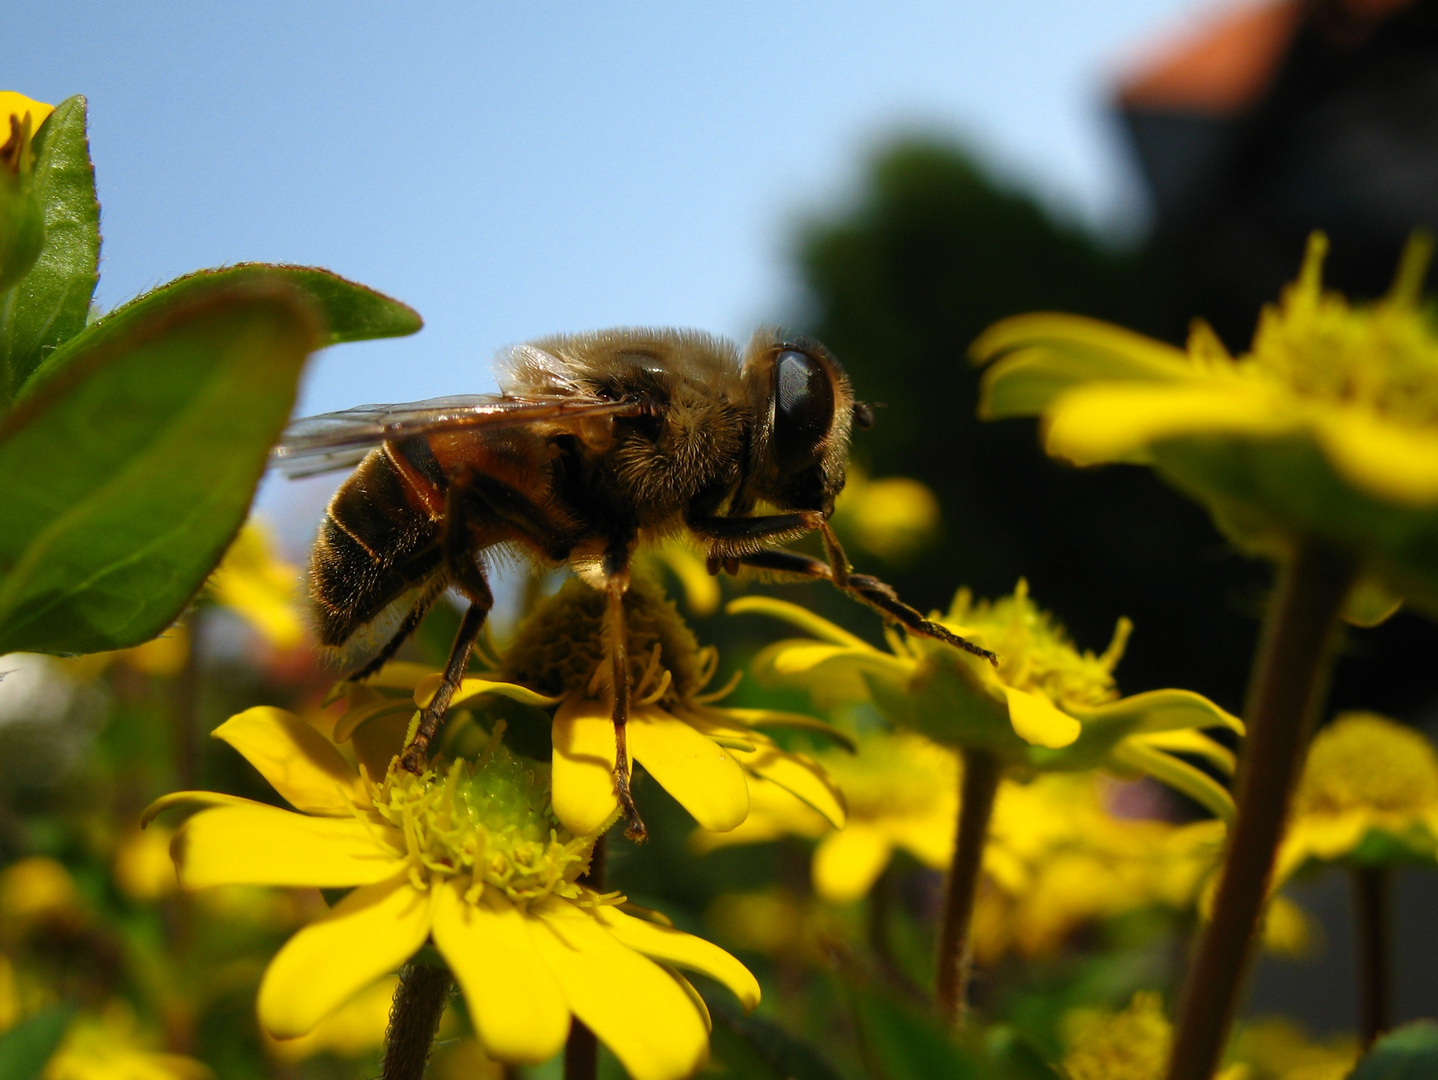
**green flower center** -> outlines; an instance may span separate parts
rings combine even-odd
[[[1353,713],[1342,716],[1317,736],[1311,746],[1295,805],[1301,813],[1332,814],[1358,809],[1373,809],[1390,812],[1422,812],[1438,806],[1438,754],[1421,734],[1375,714]]]
[[[1029,596],[1027,582],[1021,579],[1012,595],[991,601],[974,601],[968,589],[960,590],[945,620],[960,634],[997,653],[1000,658],[998,674],[1005,684],[1018,690],[1040,691],[1056,704],[1099,705],[1119,697],[1112,672],[1122,655],[1131,629],[1129,620],[1120,618],[1108,648],[1101,655],[1076,650],[1063,627],[1047,612],[1040,609]]]
[[[1072,1080],[1157,1080],[1162,1075],[1171,1043],[1172,1028],[1164,1016],[1157,994],[1139,992],[1125,1011],[1112,1015],[1086,1011],[1071,1016],[1068,1022],[1069,1048],[1063,1060],[1065,1074]]]
[[[1418,297],[1432,247],[1420,241],[1409,242],[1389,296],[1370,305],[1352,306],[1340,294],[1321,290],[1321,267],[1327,244],[1319,235],[1311,239],[1299,279],[1285,290],[1280,303],[1263,311],[1250,354],[1241,363],[1277,376],[1301,396],[1364,406],[1395,420],[1416,425],[1438,423],[1438,346],[1426,312],[1419,306]]]
[[[575,838],[558,824],[551,811],[548,786],[537,774],[539,768],[524,765],[496,739],[477,763],[456,760],[443,772],[417,776],[396,767],[371,794],[378,814],[402,832],[414,875],[430,880],[469,876],[476,895],[483,885],[501,889],[513,900],[522,904],[554,893],[572,898],[580,895],[575,880],[586,870],[595,838]]]
[[[606,596],[575,578],[553,595],[539,602],[527,618],[501,662],[501,678],[555,696],[590,689],[607,661],[603,630]],[[717,659],[713,649],[701,649],[682,617],[656,584],[636,577],[624,597],[632,691],[636,700],[650,699],[667,705],[694,698],[712,676]]]

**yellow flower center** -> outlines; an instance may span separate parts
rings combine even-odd
[[[1134,996],[1128,1008],[1114,1015],[1085,1010],[1071,1014],[1067,1021],[1069,1047],[1063,1061],[1065,1074],[1072,1080],[1157,1080],[1162,1075],[1172,1038],[1171,1025],[1164,1015],[1157,994],[1140,992]]]
[[[1250,353],[1240,364],[1277,376],[1300,396],[1363,406],[1398,421],[1415,424],[1438,423],[1438,346],[1427,316],[1417,303],[1431,252],[1430,242],[1411,240],[1388,296],[1370,305],[1351,306],[1339,293],[1322,291],[1321,270],[1327,244],[1319,233],[1311,239],[1298,280],[1286,288],[1279,304],[1263,310]]]
[[[1374,714],[1352,713],[1341,716],[1314,739],[1294,806],[1302,814],[1333,814],[1356,809],[1374,809],[1391,812],[1420,812],[1438,806],[1438,754],[1422,734]]]
[[[417,887],[436,879],[466,876],[472,880],[470,898],[475,900],[485,885],[500,889],[512,900],[522,904],[555,893],[573,899],[581,894],[575,880],[586,870],[595,838],[575,838],[558,824],[550,809],[548,787],[538,776],[536,768],[522,763],[495,739],[479,762],[455,761],[442,773],[429,772],[421,777],[396,768],[371,792],[376,812],[403,833]]]
[[[1006,685],[1021,690],[1041,692],[1056,704],[1098,705],[1118,698],[1112,671],[1122,656],[1132,625],[1125,617],[1118,620],[1112,640],[1103,654],[1080,653],[1071,642],[1064,628],[1049,613],[1039,609],[1029,596],[1027,582],[1021,579],[1012,595],[992,601],[974,601],[968,589],[960,590],[945,620],[960,634],[997,653],[1000,658],[998,675]]]
[[[595,676],[607,677],[603,624],[606,596],[574,578],[554,595],[539,602],[521,627],[513,644],[501,660],[501,678],[553,696],[594,689]],[[633,698],[668,704],[692,699],[712,677],[718,658],[712,648],[701,649],[682,617],[656,584],[636,577],[624,597]]]

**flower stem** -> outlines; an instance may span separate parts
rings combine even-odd
[[[454,984],[450,972],[446,969],[412,961],[402,969],[391,1007],[381,1076],[381,1080],[422,1080],[431,1053],[434,1037]]]
[[[571,1026],[564,1052],[564,1080],[596,1080],[598,1068],[598,1044],[594,1033],[575,1016],[571,1021]],[[606,871],[607,855],[606,837],[601,835],[595,843],[588,870],[577,880],[593,889],[603,891]]]
[[[954,851],[947,879],[937,952],[936,995],[941,1017],[957,1027],[964,1022],[971,965],[970,932],[990,820],[1003,769],[996,756],[986,750],[970,749],[962,752],[963,770],[960,785],[960,804]]]
[[[1385,867],[1353,867],[1352,874],[1357,935],[1359,990],[1359,1031],[1363,1046],[1366,1050],[1391,1024],[1390,926],[1388,916],[1391,871]]]
[[[1237,814],[1211,920],[1203,932],[1186,980],[1168,1072],[1168,1080],[1209,1080],[1215,1073],[1231,1027],[1267,897],[1273,863],[1308,736],[1326,688],[1339,615],[1355,571],[1350,559],[1319,544],[1302,543],[1282,570],[1278,591],[1268,610],[1246,711],[1248,730],[1237,794]]]

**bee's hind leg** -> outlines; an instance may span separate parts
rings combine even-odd
[[[872,576],[851,574],[845,554],[826,522],[823,533],[828,562],[783,549],[768,549],[739,557],[739,562],[763,569],[829,581],[857,600],[877,610],[888,619],[898,623],[911,633],[944,642],[996,665],[998,659],[995,654],[953,633],[941,624],[927,618],[899,598],[891,586]]]
[[[626,837],[635,842],[647,840],[647,831],[633,798],[630,783],[632,768],[628,753],[627,734],[631,694],[626,621],[623,605],[623,598],[628,586],[628,571],[610,575],[606,586],[606,603],[603,632],[610,668],[610,680],[613,692],[612,718],[615,733],[616,753],[614,772],[615,792],[626,819]]]

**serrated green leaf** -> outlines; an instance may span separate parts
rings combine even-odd
[[[55,1006],[37,1013],[0,1035],[0,1076],[10,1080],[39,1080],[46,1065],[60,1044],[73,1016],[73,1009],[67,1006]]]
[[[1420,1020],[1405,1025],[1379,1039],[1372,1048],[1359,1062],[1350,1076],[1350,1080],[1431,1080],[1438,1075],[1438,1022],[1431,1020]]]
[[[175,302],[133,308],[104,335],[70,354],[62,372],[39,383],[0,424],[0,600],[0,649],[76,654],[125,647],[148,640],[170,624],[202,584],[239,528],[265,465],[267,452],[289,415],[303,361],[321,340],[309,302],[284,282],[259,280],[190,291]]]
[[[321,268],[277,264],[249,263],[228,267],[195,271],[142,295],[95,321],[63,348],[50,355],[24,390],[62,370],[77,353],[100,346],[114,336],[126,334],[134,321],[206,293],[220,286],[260,282],[283,282],[308,298],[324,325],[320,346],[412,334],[422,328],[422,319],[414,309],[383,294]]]
[[[36,168],[35,181],[44,212],[46,234],[39,258],[24,277],[0,302],[0,406],[12,400],[20,387],[51,352],[84,329],[98,276],[100,243],[99,211],[86,133],[86,102],[78,95],[59,104],[35,135]]]

